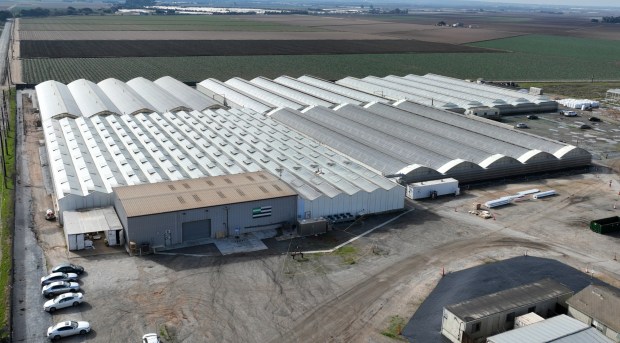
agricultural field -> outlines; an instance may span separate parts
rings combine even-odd
[[[264,55],[311,55],[334,54],[421,53],[493,52],[484,48],[411,40],[282,40],[209,40],[191,41],[181,40],[111,41],[79,40],[53,41],[36,40],[38,41],[21,41],[20,48],[20,57],[25,58],[85,58],[108,57],[172,57],[195,56],[241,56]]]
[[[461,78],[479,78],[516,81],[620,80],[617,56],[620,56],[620,45],[608,40],[549,35],[526,35],[529,26],[549,26],[547,32],[594,29],[595,25],[578,16],[527,15],[477,14],[468,16],[495,27],[522,27],[524,31],[512,32],[479,28],[452,28],[429,26],[431,22],[442,16],[456,20],[463,13],[436,13],[425,15],[365,17],[271,16],[130,16],[64,17],[18,20],[20,34],[22,82],[32,84],[52,79],[67,83],[80,78],[98,81],[111,77],[125,81],[140,76],[152,79],[168,75],[187,82],[198,82],[211,77],[223,80],[233,77],[252,78],[257,76],[276,77],[282,75],[296,76],[309,74],[328,79],[337,79],[347,76],[354,77],[435,73]]]
[[[483,11],[481,12],[439,12],[431,13],[427,12],[413,13],[403,16],[382,16],[380,20],[401,23],[408,23],[422,25],[434,25],[441,21],[451,24],[461,22],[467,27],[470,25],[477,29],[485,29],[503,32],[511,32],[519,34],[539,34],[591,38],[604,38],[611,37],[610,32],[616,31],[615,40],[620,40],[616,25],[590,22],[592,18],[599,18],[603,16],[618,15],[618,13],[602,11],[591,11],[587,13],[578,12],[558,14],[527,12],[510,13],[504,12]]]
[[[75,16],[20,19],[19,27],[20,31],[260,31],[264,32],[317,31],[322,31],[322,29],[288,24],[255,21],[244,19],[249,16],[205,16],[201,15],[189,16],[152,16],[115,15],[111,16]]]
[[[544,80],[620,80],[620,73],[615,56],[620,56],[620,47],[603,40],[598,41],[576,38],[562,38],[546,36],[525,36],[479,43],[477,47],[497,49],[509,49],[511,53],[462,53],[319,55],[228,56],[158,57],[99,59],[92,58],[58,59],[23,59],[23,78],[25,83],[37,83],[52,79],[67,83],[79,78],[85,78],[97,82],[109,77],[125,80],[140,76],[152,79],[168,75],[187,82],[199,82],[207,78],[226,80],[232,77],[252,78],[257,76],[276,77],[282,75],[298,76],[308,74],[332,80],[348,76],[363,77],[368,75],[383,76],[390,74],[398,75],[435,73],[461,78],[483,78],[491,80],[535,81]]]

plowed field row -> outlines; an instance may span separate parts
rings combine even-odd
[[[242,56],[265,55],[312,55],[335,54],[384,54],[397,53],[480,52],[494,51],[475,47],[409,40],[307,40],[303,41],[293,40],[266,40],[196,41],[172,40],[158,41],[21,41],[20,54],[23,58],[86,58],[109,57],[171,57],[194,56]]]

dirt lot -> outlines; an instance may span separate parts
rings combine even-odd
[[[39,310],[43,301],[39,293],[30,295],[41,303],[25,310],[42,322],[74,319],[89,320],[95,331],[85,337],[65,340],[69,342],[124,342],[138,339],[144,332],[157,331],[168,337],[164,342],[309,342],[324,341],[328,342],[391,341],[380,333],[388,327],[390,317],[397,315],[408,319],[441,277],[442,268],[448,272],[524,254],[553,258],[577,268],[594,271],[594,276],[620,287],[620,266],[613,253],[620,251],[620,237],[596,235],[586,227],[591,219],[617,215],[619,210],[614,209],[620,189],[617,173],[603,169],[591,174],[558,174],[535,180],[516,180],[463,189],[463,195],[430,201],[409,202],[406,207],[414,209],[388,225],[355,242],[346,251],[330,254],[305,255],[304,259],[293,260],[284,250],[271,242],[269,251],[241,256],[212,257],[152,255],[141,257],[130,257],[122,250],[97,249],[77,254],[67,253],[61,227],[42,219],[43,210],[51,206],[51,197],[45,193],[42,170],[38,165],[39,141],[43,137],[31,112],[25,116],[29,164],[33,214],[33,229],[50,265],[66,260],[83,265],[88,271],[81,281],[87,304],[51,315]],[[555,189],[560,195],[542,200],[527,200],[493,211],[495,219],[484,220],[467,213],[473,203],[485,201],[531,188]],[[350,227],[343,226],[329,235],[290,242],[308,251],[374,227],[397,214],[369,218]],[[40,337],[45,328],[31,325],[27,328],[30,337]],[[620,167],[619,159],[609,159],[602,161]],[[31,275],[33,283],[41,275]]]

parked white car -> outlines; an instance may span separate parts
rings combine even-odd
[[[48,328],[47,333],[47,337],[52,340],[56,340],[61,338],[79,334],[83,335],[90,332],[91,328],[89,322],[83,321],[65,321],[57,324]]]
[[[43,277],[41,277],[41,285],[44,286],[54,282],[61,281],[75,281],[78,279],[78,275],[74,273],[68,273],[56,272]]]
[[[161,343],[161,342],[158,335],[155,333],[148,333],[150,334],[145,334],[142,338],[142,343]]]
[[[77,306],[83,302],[83,294],[78,292],[79,293],[65,293],[58,296],[53,299],[46,301],[43,307],[45,311],[49,312],[53,312],[59,309],[69,307],[73,307]]]
[[[58,281],[59,282],[54,282],[50,284],[43,287],[42,291],[42,295],[43,295],[49,298],[50,297],[65,293],[72,292],[77,292],[81,289],[78,283],[74,282]]]

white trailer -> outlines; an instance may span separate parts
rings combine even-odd
[[[451,178],[441,179],[407,184],[406,196],[411,199],[416,199],[429,198],[444,195],[457,195],[461,193],[458,184],[458,180]]]

